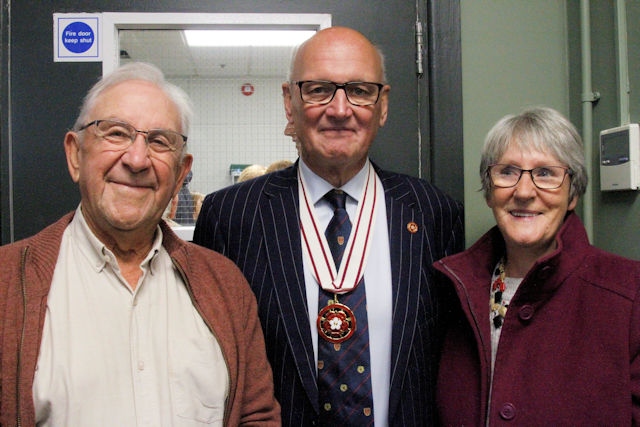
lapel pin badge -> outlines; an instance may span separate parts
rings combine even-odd
[[[410,233],[414,234],[417,233],[418,229],[418,227],[417,223],[413,222],[409,222],[407,225],[407,229]]]

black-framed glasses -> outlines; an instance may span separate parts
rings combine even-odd
[[[305,103],[322,105],[330,103],[333,99],[338,89],[343,89],[349,102],[356,106],[367,106],[376,104],[378,100],[384,84],[380,83],[366,82],[347,82],[342,84],[329,81],[315,80],[295,81],[294,83],[299,87],[301,98]]]
[[[556,189],[562,186],[566,175],[573,176],[572,169],[561,166],[542,166],[527,170],[508,164],[494,164],[487,167],[487,173],[495,187],[506,188],[513,187],[518,184],[524,172],[529,173],[535,186],[540,189]]]
[[[125,122],[105,119],[107,120],[94,120],[79,128],[78,131],[82,131],[95,124],[95,135],[119,149],[124,150],[133,144],[138,134],[142,134],[148,147],[154,152],[158,153],[162,153],[171,151],[174,152],[182,148],[187,141],[187,137],[175,131],[164,129],[139,130],[130,124]]]

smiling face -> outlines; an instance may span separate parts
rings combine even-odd
[[[302,101],[297,85],[285,83],[283,89],[286,115],[300,144],[300,156],[313,171],[338,187],[355,175],[364,165],[371,144],[379,128],[384,125],[387,117],[388,96],[389,86],[383,87],[377,104],[366,106],[354,106],[348,102],[344,90],[337,90],[332,101],[325,105],[309,104]],[[319,32],[299,49],[294,60],[291,81],[321,80],[343,83],[355,81],[381,83],[384,79],[380,55],[372,44],[358,32],[345,28],[333,27]]]
[[[139,232],[145,237],[152,236],[168,203],[179,190],[181,183],[191,166],[192,156],[186,155],[182,160],[180,151],[161,153],[150,152],[143,135],[138,134],[133,144],[125,150],[111,146],[95,135],[95,126],[89,126],[81,135],[77,132],[68,132],[65,138],[65,148],[69,170],[73,180],[79,184],[82,200],[82,211],[90,227],[103,242],[120,233]],[[89,120],[112,119],[129,123],[139,130],[158,129],[167,129],[181,132],[180,117],[177,108],[156,85],[144,81],[130,80],[119,83],[103,92],[92,109]]]
[[[498,226],[505,240],[508,258],[513,254],[525,251],[534,258],[539,258],[555,249],[555,237],[563,223],[566,213],[576,207],[577,197],[570,199],[569,195],[571,180],[567,175],[560,189],[544,190],[535,187],[529,173],[523,173],[517,185],[510,188],[500,188],[492,187],[488,195],[487,204],[492,210]],[[543,152],[524,150],[512,142],[497,163],[513,165],[526,170],[544,166],[565,166],[555,156]]]

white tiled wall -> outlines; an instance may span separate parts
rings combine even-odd
[[[284,79],[204,79],[171,79],[192,97],[195,115],[188,141],[188,151],[194,155],[193,175],[189,190],[206,194],[231,184],[230,164],[252,164],[256,163],[266,166],[275,161],[285,159],[293,161],[298,157],[292,139],[283,134],[286,121],[283,105],[281,85]],[[254,93],[249,96],[243,95],[241,88],[246,82],[254,86]]]

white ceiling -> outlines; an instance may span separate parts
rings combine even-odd
[[[121,63],[132,61],[150,62],[158,66],[169,77],[193,77],[220,78],[245,77],[273,77],[286,79],[292,48],[288,47],[193,47],[187,46],[182,30],[119,30],[119,39],[121,55],[120,59]]]

